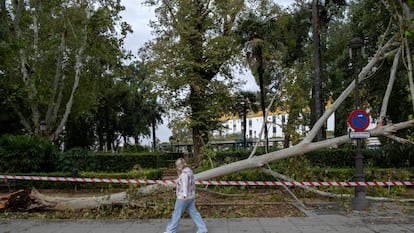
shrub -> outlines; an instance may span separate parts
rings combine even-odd
[[[19,172],[49,172],[54,170],[55,168],[58,151],[56,147],[44,138],[22,135],[13,136],[9,135],[0,136],[0,171],[4,173]]]
[[[61,154],[59,158],[59,162],[57,166],[57,170],[64,172],[72,172],[73,170],[82,171],[91,171],[95,170],[96,166],[96,159],[94,154],[91,150],[83,148],[73,148]]]
[[[393,142],[392,142],[382,146],[382,152],[377,158],[375,161],[379,167],[413,167],[414,163],[414,145],[412,144],[404,144]]]
[[[16,188],[30,188],[34,187],[38,189],[68,189],[81,188],[94,189],[117,188],[126,188],[129,184],[107,183],[94,183],[62,182],[40,181],[20,180],[16,182]],[[84,178],[101,178],[124,179],[148,179],[157,180],[163,177],[163,169],[141,169],[139,170],[132,170],[127,172],[121,173],[90,172],[79,172],[77,177]],[[65,172],[54,172],[52,173],[30,173],[20,174],[18,175],[33,176],[60,177],[72,177],[72,174]]]
[[[125,144],[122,150],[123,153],[132,153],[147,152],[149,151],[148,148],[145,147],[141,145],[133,145]]]
[[[310,152],[306,153],[305,156],[311,163],[314,166],[324,167],[339,168],[355,167],[355,149],[351,148],[336,148],[332,149],[323,149]],[[381,167],[381,161],[377,159],[381,154],[381,150],[362,149],[361,152],[364,157],[364,164],[370,166],[374,166]]]
[[[80,172],[81,171],[115,172],[125,172],[130,170],[137,166],[141,168],[154,168],[169,167],[173,166],[176,159],[184,155],[181,153],[163,153],[161,154],[149,152],[135,153],[107,153],[101,152],[95,153],[87,149],[79,148],[72,148],[61,155],[59,159],[58,171],[71,172],[75,169]]]

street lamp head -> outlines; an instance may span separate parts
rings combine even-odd
[[[362,49],[361,53],[363,57],[364,55],[363,47],[364,43],[364,42],[361,38],[357,37],[355,37],[351,39],[349,43],[349,54],[351,61],[354,57],[354,53],[356,56],[357,50]]]
[[[364,41],[360,38],[359,37],[355,37],[351,39],[349,43],[349,48],[352,49],[359,49],[364,45]]]

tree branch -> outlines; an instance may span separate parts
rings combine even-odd
[[[384,123],[387,111],[387,109],[389,101],[396,77],[397,67],[398,69],[399,60],[403,48],[401,48],[402,46],[398,49],[398,51],[394,58],[393,64],[391,69],[390,76],[386,91],[384,95],[381,110],[380,115],[380,119],[378,125],[383,125]]]
[[[298,187],[307,191],[309,191],[316,194],[320,196],[334,198],[350,198],[353,196],[349,194],[339,194],[321,191],[309,186],[298,186]],[[414,200],[412,199],[408,199],[398,200],[390,198],[384,197],[377,197],[367,196],[365,197],[369,200],[378,201],[392,201],[407,202],[411,202]],[[281,174],[268,169],[261,169],[261,171],[267,174],[271,175],[276,178],[282,179],[289,182],[294,181],[295,181]]]
[[[320,117],[313,127],[304,139],[300,144],[306,144],[312,141],[315,136],[316,136],[320,129],[325,123],[328,119],[337,109],[349,95],[354,89],[355,85],[355,79],[342,93],[332,105],[330,109],[327,109],[324,114]],[[361,71],[358,75],[358,78],[360,82],[364,80],[368,77],[371,72],[372,68],[379,62],[385,58],[384,54],[393,46],[394,42],[394,37],[392,37],[383,46],[379,48],[374,56],[368,63]]]
[[[65,27],[65,29],[62,33],[61,38],[61,42],[59,48],[58,54],[59,54],[57,58],[54,79],[52,86],[50,99],[49,99],[47,112],[46,115],[46,121],[47,125],[54,123],[57,117],[59,106],[60,108],[60,102],[56,103],[56,96],[58,92],[59,81],[63,79],[62,72],[63,68],[63,64],[62,64],[64,52],[66,48],[66,40],[65,35],[67,32]],[[62,92],[62,88],[60,89],[61,91],[59,92]]]
[[[409,82],[411,96],[412,106],[414,111],[414,90],[413,75],[412,64],[412,60],[409,46],[408,41],[406,37],[404,37],[403,42],[403,48],[405,48],[406,62],[407,66],[407,70]]]
[[[82,68],[83,64],[82,59],[83,61],[83,53],[87,43],[88,33],[87,26],[88,28],[88,22],[91,16],[90,10],[88,4],[86,4],[85,9],[86,21],[85,26],[83,30],[83,40],[81,45],[76,55],[75,70],[75,75],[74,82],[73,84],[71,93],[66,105],[65,111],[59,125],[56,129],[55,132],[51,135],[52,139],[56,139],[60,133],[61,133],[71,111],[72,106],[75,93],[79,84]]]
[[[414,144],[414,142],[410,141],[407,139],[401,138],[397,136],[393,135],[388,135],[387,137],[400,143],[404,144],[411,143],[409,144]]]
[[[22,46],[19,50],[20,69],[22,76],[23,82],[27,90],[27,95],[29,103],[32,113],[32,121],[34,126],[34,130],[29,130],[29,132],[33,132],[38,135],[40,129],[39,125],[40,114],[36,97],[37,97],[37,89],[34,80],[30,80],[30,66],[27,57],[25,47]],[[24,6],[24,0],[18,0],[16,8],[17,6],[15,17],[13,21],[13,25],[15,32],[15,36],[17,40],[21,40],[20,39],[22,33],[19,25],[23,10]],[[28,125],[24,126],[27,127]]]
[[[260,133],[259,134],[259,139],[256,143],[255,146],[250,154],[248,158],[250,159],[251,158],[255,155],[257,149],[261,141],[261,138],[264,131],[264,127],[267,127],[267,118],[269,112],[271,107],[273,104],[276,98],[277,94],[274,94],[269,105],[268,106],[266,110],[265,118],[266,120],[264,121],[263,122]]]

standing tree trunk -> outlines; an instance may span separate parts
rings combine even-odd
[[[314,80],[314,85],[312,91],[312,103],[311,126],[313,126],[317,120],[321,117],[324,111],[323,109],[324,107],[322,95],[322,81],[321,48],[321,44],[320,39],[321,29],[319,13],[319,0],[313,0],[312,7],[312,18],[313,32],[314,54],[314,71],[315,75]],[[314,141],[323,141],[326,137],[325,124],[320,129],[315,138]]]
[[[206,124],[208,124],[210,120],[205,114],[206,105],[205,100],[202,96],[203,95],[203,91],[196,88],[192,88],[190,93],[191,111],[191,116],[193,147],[193,164],[194,168],[200,167],[201,159],[200,150],[204,145],[208,143],[208,133]]]
[[[244,101],[243,108],[243,147],[246,148],[247,148],[247,140],[246,136],[247,128],[247,121],[246,123],[247,117],[247,107],[245,102]]]
[[[266,114],[266,104],[265,100],[266,96],[264,84],[264,78],[263,76],[264,70],[262,58],[262,53],[260,48],[260,56],[259,54],[260,60],[260,65],[258,68],[259,83],[261,99],[261,107],[263,115],[264,133],[264,144],[266,152],[268,151],[268,132]]]
[[[193,165],[195,168],[199,166],[201,162],[201,157],[199,153],[200,152],[200,148],[203,146],[202,141],[200,137],[200,131],[198,127],[197,126],[193,126],[192,129],[193,148]]]
[[[259,38],[254,38],[247,43],[248,51],[246,55],[247,61],[250,68],[253,74],[258,76],[258,79],[260,91],[260,103],[262,111],[263,117],[264,130],[265,148],[268,152],[268,133],[266,121],[267,121],[266,116],[266,108],[265,99],[266,97],[264,79],[265,65],[263,59],[263,40]],[[261,140],[261,138],[258,139]]]
[[[155,152],[157,147],[156,146],[156,121],[154,118],[151,125],[152,127],[152,139],[153,141],[152,146],[153,152]]]

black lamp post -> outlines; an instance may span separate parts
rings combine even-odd
[[[359,58],[362,54],[362,50],[364,42],[361,38],[355,37],[349,43],[350,58],[352,63],[353,70],[355,75],[355,108],[358,109],[360,108],[359,79],[358,81],[359,69]],[[362,142],[362,138],[356,138],[357,142],[356,151],[355,161],[356,171],[354,177],[356,182],[365,182],[365,175],[363,169],[363,156],[361,152]],[[355,186],[355,195],[352,200],[351,205],[352,209],[357,210],[365,210],[368,206],[368,201],[366,198],[366,190],[365,186]]]
[[[237,100],[240,105],[238,105],[238,111],[242,111],[238,113],[241,114],[242,114],[241,125],[241,129],[243,136],[243,148],[247,148],[246,128],[247,111],[247,107],[248,99],[242,94],[237,97]]]

